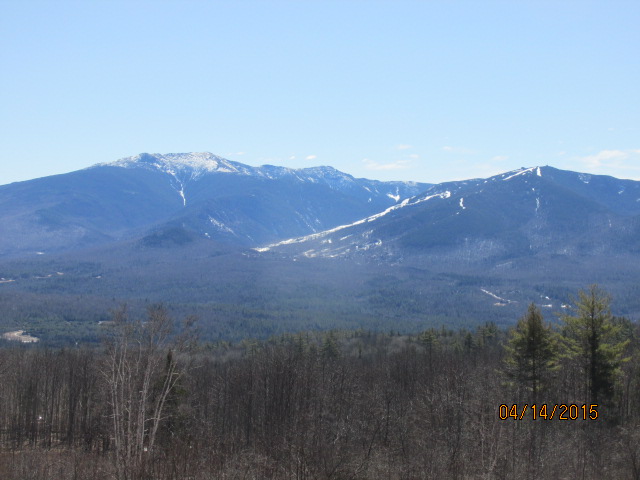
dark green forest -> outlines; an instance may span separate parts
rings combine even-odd
[[[36,258],[0,262],[0,294],[0,332],[24,330],[48,346],[56,347],[99,342],[102,322],[110,320],[111,312],[125,302],[132,317],[144,317],[147,307],[162,302],[175,319],[195,314],[199,319],[200,339],[205,342],[230,341],[237,342],[249,337],[262,340],[292,332],[339,329],[387,332],[391,329],[414,335],[428,328],[475,328],[489,321],[504,329],[512,325],[532,301],[539,305],[550,321],[583,285],[586,278],[605,286],[615,299],[614,309],[617,315],[640,319],[640,291],[638,287],[635,258],[630,257],[610,258],[605,261],[592,257],[535,259],[526,257],[495,268],[492,262],[456,268],[444,261],[394,265],[316,258],[284,259],[276,255],[259,255],[255,253],[221,254],[193,245],[184,249],[147,249],[137,245],[130,250],[87,252],[61,257],[40,256]]]
[[[550,320],[533,304],[523,311],[515,326],[506,330],[490,321],[471,329],[432,326],[414,334],[360,330],[337,330],[278,335],[266,340],[202,342],[196,318],[174,319],[165,307],[151,305],[143,317],[120,307],[103,326],[100,344],[60,348],[3,343],[0,357],[0,479],[136,479],[408,479],[519,478],[640,479],[640,328],[635,322],[611,315],[611,298],[595,285],[578,292],[564,318]]]

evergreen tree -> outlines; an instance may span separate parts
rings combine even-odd
[[[516,382],[518,386],[532,393],[532,403],[537,402],[538,393],[547,387],[553,370],[556,363],[557,345],[554,334],[550,326],[546,324],[540,311],[532,302],[526,314],[519,320],[516,326],[510,333],[510,337],[506,346],[506,374]]]
[[[576,361],[584,373],[585,383],[585,393],[590,403],[596,403],[608,400],[612,397],[616,378],[619,373],[623,358],[623,352],[629,341],[622,339],[621,332],[622,327],[620,323],[614,322],[610,310],[610,297],[595,285],[591,285],[586,291],[581,290],[576,301],[575,316],[566,316],[562,318],[565,324],[564,333],[564,342],[567,348],[568,356]]]
[[[331,331],[325,335],[322,346],[321,351],[324,358],[337,358],[340,354],[338,343],[335,333]]]
[[[429,364],[429,368],[432,369],[433,365],[433,354],[434,346],[437,346],[438,342],[438,336],[437,332],[433,327],[421,333],[419,337],[419,342],[424,346],[428,356]]]

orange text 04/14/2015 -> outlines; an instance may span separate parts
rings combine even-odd
[[[598,419],[598,404],[585,404],[581,405],[571,404],[556,404],[552,405],[542,404],[521,405],[515,404],[510,405],[502,404],[499,407],[499,418],[502,420],[514,419],[512,420],[522,420],[526,418],[530,418],[534,420],[594,420]]]

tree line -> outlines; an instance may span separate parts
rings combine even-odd
[[[545,478],[640,478],[640,374],[638,324],[611,314],[609,296],[595,285],[577,294],[572,311],[555,322],[546,321],[537,307],[532,304],[509,332],[489,322],[474,330],[430,328],[417,335],[355,331],[312,332],[283,335],[268,341],[198,343],[194,319],[188,317],[178,329],[165,308],[152,306],[144,319],[130,318],[125,308],[116,312],[106,328],[101,348],[1,348],[0,352],[0,478],[10,479],[161,479],[262,478],[294,479]],[[553,407],[566,406],[565,419],[549,417]]]

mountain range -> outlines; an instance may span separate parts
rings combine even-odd
[[[319,231],[372,214],[424,190],[429,185],[412,182],[383,182],[354,178],[331,167],[295,169],[272,166],[253,167],[221,158],[209,153],[159,155],[142,154],[70,173],[0,186],[0,221],[4,227],[0,241],[0,256],[12,256],[28,253],[65,251],[147,235],[150,243],[186,239],[184,232],[176,234],[176,229],[186,229],[189,235],[203,236],[218,241],[246,246],[254,246],[280,239]]]
[[[331,167],[294,169],[272,166],[252,167],[207,153],[142,154],[70,173],[0,186],[0,309],[5,312],[0,329],[19,329],[51,341],[96,339],[99,323],[109,319],[109,311],[125,302],[132,313],[141,314],[149,303],[167,303],[176,315],[197,314],[207,339],[233,339],[317,328],[358,328],[418,331],[432,325],[466,326],[492,320],[501,325],[511,325],[532,301],[539,304],[549,316],[565,313],[578,289],[595,282],[613,294],[614,313],[636,318],[640,315],[640,182],[560,170],[547,166],[524,168],[487,178],[434,184],[356,179]]]

